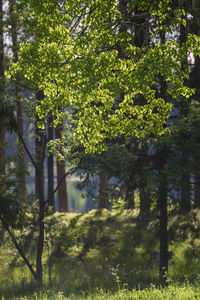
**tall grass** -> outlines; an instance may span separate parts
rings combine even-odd
[[[88,292],[80,291],[80,295],[72,294],[65,296],[61,290],[56,292],[52,290],[47,290],[39,293],[35,293],[31,296],[14,298],[9,299],[15,300],[45,300],[49,299],[68,300],[94,300],[107,299],[114,300],[118,299],[125,300],[137,299],[156,300],[166,299],[173,300],[186,300],[200,299],[200,290],[198,287],[190,285],[191,284],[187,283],[182,285],[175,284],[171,284],[167,287],[155,287],[153,284],[151,287],[141,290],[135,290],[129,291],[126,289],[121,289],[114,293],[108,291],[106,292],[102,289],[97,289],[95,293],[90,294],[86,293]],[[8,299],[2,298],[2,300],[8,300]]]
[[[200,244],[199,240],[200,224],[200,210],[195,219],[188,215],[188,217],[174,214],[169,216],[169,250],[174,252],[173,258],[169,263],[169,277],[173,281],[165,288],[155,288],[160,285],[158,277],[159,261],[151,259],[151,251],[159,251],[158,218],[154,218],[151,222],[143,224],[137,216],[136,211],[124,211],[120,213],[113,213],[106,210],[93,210],[86,214],[71,214],[56,213],[45,218],[46,227],[43,260],[44,274],[44,288],[45,292],[34,294],[35,284],[30,273],[5,233],[0,248],[0,299],[20,299],[19,295],[26,295],[25,299],[80,299],[193,299],[193,295],[200,299],[199,293],[196,282],[200,283],[200,279],[196,280],[200,269]],[[30,260],[34,263],[37,233],[33,226],[16,233]],[[176,284],[172,282],[186,282],[187,277],[193,284]],[[57,291],[51,289],[53,286]],[[152,282],[156,286],[151,286]]]

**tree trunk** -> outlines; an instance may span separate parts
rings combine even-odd
[[[150,216],[150,205],[151,203],[150,198],[150,194],[149,181],[148,179],[150,175],[149,172],[149,168],[148,151],[149,147],[147,142],[148,141],[144,140],[140,142],[141,146],[139,147],[141,148],[139,151],[141,156],[140,157],[138,161],[140,170],[139,175],[139,181],[138,185],[140,197],[140,216],[145,222],[149,220]]]
[[[191,196],[190,177],[190,173],[188,169],[189,162],[188,159],[188,153],[184,151],[184,148],[182,151],[182,156],[181,158],[182,162],[181,167],[183,168],[181,177],[180,181],[181,195],[180,203],[181,211],[182,213],[186,213],[190,211],[191,207]]]
[[[199,168],[195,168],[194,171],[194,206],[200,208],[200,172]],[[199,162],[198,165],[199,167]]]
[[[68,203],[67,185],[66,178],[65,174],[66,174],[65,166],[65,162],[59,162],[57,159],[57,184],[62,183],[59,185],[58,192],[59,212],[69,212]],[[56,129],[56,139],[61,139],[61,125],[58,125]]]
[[[35,193],[36,199],[39,199],[40,195],[39,191],[40,187],[41,185],[42,187],[42,192],[44,195],[44,150],[45,152],[44,147],[45,147],[44,142],[45,144],[44,137],[44,133],[37,125],[37,121],[36,119],[35,130],[35,161],[36,165],[35,174]]]
[[[23,147],[24,146],[20,144],[20,140],[19,138],[18,155],[19,174],[20,190],[20,199],[22,204],[25,203],[26,199],[26,177],[25,172],[26,168],[25,153]],[[16,78],[15,87],[15,92],[17,111],[17,115],[18,133],[21,137],[24,133],[23,116],[23,110],[21,100],[20,78],[18,77]],[[13,59],[14,63],[18,62],[17,40],[17,24],[15,18],[11,18],[15,15],[14,8],[14,2],[13,0],[9,0],[9,4],[11,21],[11,33],[12,45]]]
[[[140,202],[140,215],[143,220],[144,218],[144,221],[148,221],[150,218],[150,195],[149,188],[147,180],[147,178],[145,175],[141,177],[139,182],[139,186]]]
[[[47,172],[48,178],[48,196],[47,196],[49,200],[48,205],[52,207],[55,211],[55,207],[54,190],[54,161],[53,154],[49,154],[48,157],[48,162],[47,160],[48,168]],[[48,141],[54,140],[53,139],[53,119],[52,115],[49,115],[48,120]]]
[[[5,89],[5,84],[4,65],[4,49],[3,30],[3,2],[4,1],[0,0],[0,105],[3,105],[4,103]],[[5,173],[5,132],[4,128],[0,128],[0,175],[4,175]]]
[[[189,212],[191,208],[191,200],[190,179],[190,172],[189,167],[190,163],[189,161],[190,157],[189,151],[185,148],[184,141],[189,139],[189,137],[187,133],[185,135],[184,129],[182,129],[183,131],[182,137],[183,141],[181,149],[181,158],[182,164],[181,162],[182,171],[182,175],[180,180],[181,196],[181,200],[180,202],[181,210],[184,214],[185,213]],[[187,99],[183,99],[180,103],[181,104],[180,108],[180,112],[182,117],[188,118],[189,112],[189,103]],[[186,26],[181,25],[180,28],[180,45],[182,46],[187,40],[187,31],[185,27]],[[183,69],[187,63],[187,56],[185,56],[185,61],[182,67]]]
[[[167,226],[168,222],[167,205],[167,178],[165,172],[165,167],[166,153],[161,151],[159,154],[159,159],[158,164],[159,162],[158,177],[158,204],[160,212],[160,261],[159,272],[160,278],[164,281],[166,281],[167,277],[168,267],[168,237]]]
[[[37,249],[36,265],[37,283],[37,287],[41,287],[43,283],[43,277],[42,258],[44,242],[44,210],[45,206],[44,191],[44,165],[45,151],[46,147],[44,131],[38,128],[37,124],[36,123],[36,127],[35,154],[35,161],[36,159],[35,168],[35,174],[36,194],[36,198],[39,199],[39,216],[38,221],[39,231],[39,235]],[[44,98],[44,95],[42,91],[37,91],[36,96],[37,100],[40,101]]]
[[[109,209],[109,202],[108,187],[108,176],[106,170],[102,169],[101,168],[99,175],[99,194],[98,207],[99,209],[103,209],[104,208]]]

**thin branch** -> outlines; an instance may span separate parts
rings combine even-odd
[[[37,275],[34,269],[33,268],[33,267],[25,255],[22,249],[18,243],[16,238],[13,232],[10,230],[8,225],[4,221],[2,217],[0,217],[0,219],[4,227],[8,233],[14,244],[20,255],[27,266],[32,274],[35,280],[37,281]]]
[[[12,77],[10,80],[10,81],[17,85],[26,89],[28,89],[32,91],[35,91],[35,88],[32,88],[28,86],[22,84],[20,80],[20,82],[16,80],[15,81]]]
[[[30,152],[27,146],[26,145],[26,144],[23,138],[19,133],[18,131],[18,136],[23,145],[25,150],[29,157],[35,169],[36,169],[36,164],[33,158],[33,157]]]
[[[76,168],[72,168],[66,173],[65,173],[61,179],[52,193],[52,195],[45,201],[45,205],[46,204],[51,201],[54,195],[57,191],[59,187],[65,178],[67,176],[75,172],[78,168],[77,166]]]

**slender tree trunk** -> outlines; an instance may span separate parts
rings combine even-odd
[[[54,192],[53,194],[54,188],[54,161],[53,154],[49,154],[48,157],[48,162],[47,160],[48,168],[47,172],[48,178],[48,196],[49,202],[48,204],[55,209],[55,205]],[[49,115],[48,120],[48,141],[54,140],[53,139],[53,119],[52,115]]]
[[[5,84],[4,65],[4,48],[3,29],[3,2],[4,1],[0,0],[0,105],[4,105],[5,88]],[[5,175],[5,132],[4,128],[0,128],[0,176],[3,175]]]
[[[180,200],[181,212],[186,213],[190,211],[191,207],[191,196],[190,177],[190,172],[189,168],[190,162],[189,163],[190,157],[189,151],[185,148],[184,141],[181,146],[181,159],[182,175],[180,179],[181,198]],[[183,99],[180,103],[180,113],[182,117],[188,118],[189,112],[189,103],[187,99]],[[187,40],[187,25],[185,26],[181,25],[180,28],[180,45],[182,46]],[[182,129],[183,131],[182,135],[183,141],[188,139],[189,137],[186,133],[185,135],[184,129]],[[184,63],[182,64],[182,68],[184,68],[187,63],[187,56],[186,54]],[[185,20],[187,24],[187,17]]]
[[[25,172],[26,168],[25,153],[23,147],[24,146],[20,144],[20,140],[19,138],[18,157],[19,172],[20,192],[20,199],[22,204],[25,203],[26,199],[26,177]],[[17,34],[17,24],[14,15],[15,14],[14,9],[14,0],[9,0],[9,4],[11,21],[11,35],[12,43],[13,59],[14,63],[18,62],[18,55]],[[18,77],[16,78],[15,87],[15,92],[17,111],[18,135],[23,136],[24,132],[23,117],[23,110],[21,100],[20,78]]]
[[[45,148],[44,141],[44,131],[37,127],[37,122],[36,120],[35,129],[35,160],[36,164],[35,175],[35,191],[36,199],[39,199],[40,195],[39,190],[41,185],[42,187],[42,192],[44,195],[44,146]]]
[[[200,170],[198,167],[194,169],[194,206],[200,208]],[[199,167],[199,162],[198,165]]]
[[[183,169],[182,174],[180,181],[181,195],[180,203],[181,211],[182,213],[186,213],[190,211],[191,207],[191,194],[190,177],[190,173],[188,169],[189,162],[188,159],[188,154],[183,148],[182,153],[182,158],[181,156],[182,163],[181,165]]]
[[[104,208],[109,209],[109,203],[108,186],[108,175],[106,171],[107,170],[102,169],[100,170],[99,179],[99,195],[98,208],[100,209]]]
[[[141,177],[139,183],[140,202],[140,215],[143,220],[144,218],[144,221],[148,221],[150,217],[150,195],[149,188],[147,180],[147,175],[146,177],[145,175]]]
[[[149,172],[149,160],[147,159],[148,155],[148,144],[146,140],[140,142],[141,146],[141,149],[139,150],[140,154],[139,163],[140,170],[139,177],[139,181],[138,185],[140,197],[140,216],[143,220],[145,222],[149,220],[150,216],[150,203],[151,205],[150,196],[150,191],[148,179],[150,175]]]
[[[135,207],[135,191],[136,187],[135,178],[135,168],[136,170],[135,163],[132,159],[128,159],[124,173],[124,178],[125,196],[125,208],[128,209],[134,209]],[[131,154],[134,150],[134,143],[132,139],[131,140],[127,140],[125,144],[126,146],[127,152]]]
[[[35,176],[36,194],[36,198],[39,199],[39,216],[38,221],[39,231],[39,235],[37,248],[36,267],[37,281],[37,285],[38,287],[42,286],[43,282],[43,275],[42,258],[44,242],[44,210],[45,206],[44,191],[44,165],[45,151],[46,147],[44,131],[38,128],[36,123],[36,127],[35,154],[35,161],[36,159],[35,168]],[[44,97],[43,91],[39,91],[36,93],[36,97],[38,101],[42,100]]]
[[[166,282],[168,270],[168,233],[167,228],[168,222],[167,199],[168,195],[167,190],[167,178],[165,168],[165,166],[168,154],[169,151],[166,143],[165,142],[163,146],[162,144],[162,149],[159,150],[158,157],[158,199],[160,214],[160,260],[159,271],[160,279],[162,279],[162,281]],[[161,98],[166,99],[167,97],[167,86],[162,77],[161,75],[160,77],[160,92]],[[161,33],[161,40],[164,45],[165,42],[165,33]]]
[[[168,237],[167,226],[168,222],[167,203],[167,178],[165,172],[165,167],[166,153],[161,151],[159,154],[159,158],[158,181],[158,202],[160,213],[160,261],[159,272],[160,278],[165,281],[166,281],[167,277],[168,267]]]
[[[58,189],[58,193],[59,211],[62,212],[69,212],[68,202],[67,185],[66,177],[64,177],[65,173],[66,175],[65,162],[59,162],[57,159],[57,182],[58,184],[61,182]],[[56,139],[61,139],[61,125],[58,125],[56,129]],[[61,181],[62,179],[62,183]]]

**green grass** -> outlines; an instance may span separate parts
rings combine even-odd
[[[180,285],[172,284],[167,288],[156,291],[155,287],[149,288],[153,284],[159,287],[158,268],[158,261],[151,259],[151,251],[159,251],[158,219],[156,215],[148,225],[137,218],[138,211],[124,211],[120,213],[103,210],[93,210],[86,214],[71,213],[67,214],[59,213],[45,217],[46,228],[43,260],[44,274],[44,287],[46,291],[52,286],[58,291],[63,291],[64,295],[70,295],[70,299],[76,299],[74,295],[79,295],[79,299],[88,299],[81,296],[81,291],[89,292],[90,299],[103,299],[109,296],[105,291],[110,291],[109,299],[150,299],[154,292],[165,298],[155,298],[151,299],[177,299],[165,297],[175,295],[179,299],[193,299],[191,295],[198,292],[196,283],[200,269],[200,244],[199,240],[200,224],[200,214],[198,210],[195,219],[193,215],[186,216],[178,215],[172,212],[169,217],[169,249],[175,253],[169,264],[169,277],[172,282],[180,282]],[[6,233],[0,230],[2,244],[0,246],[0,300],[3,295],[6,300],[14,296],[19,298],[19,295],[26,295],[30,297],[34,293],[35,285],[30,273],[12,244]],[[30,260],[34,263],[36,247],[37,227],[33,215],[30,214],[30,226],[16,233],[21,244]],[[181,285],[188,280],[195,285]],[[181,298],[181,292],[185,297],[190,293],[190,298]],[[61,299],[56,293],[52,299]],[[126,290],[131,290],[135,289],[134,294]],[[51,270],[49,267],[51,261]]]
[[[128,300],[135,299],[158,300],[164,299],[179,300],[185,300],[200,299],[200,289],[187,283],[188,284],[180,285],[176,284],[172,284],[167,287],[162,288],[162,287],[157,288],[152,285],[151,287],[141,290],[135,290],[129,291],[125,289],[122,289],[117,292],[111,293],[113,292],[106,292],[102,289],[97,289],[95,293],[89,294],[81,290],[79,295],[71,294],[65,297],[62,291],[56,292],[51,290],[43,291],[45,292],[35,293],[29,297],[19,297],[16,299],[27,300],[45,300],[49,299],[70,300],[93,300],[108,299],[113,300],[117,299]],[[4,298],[1,299],[4,300]]]

